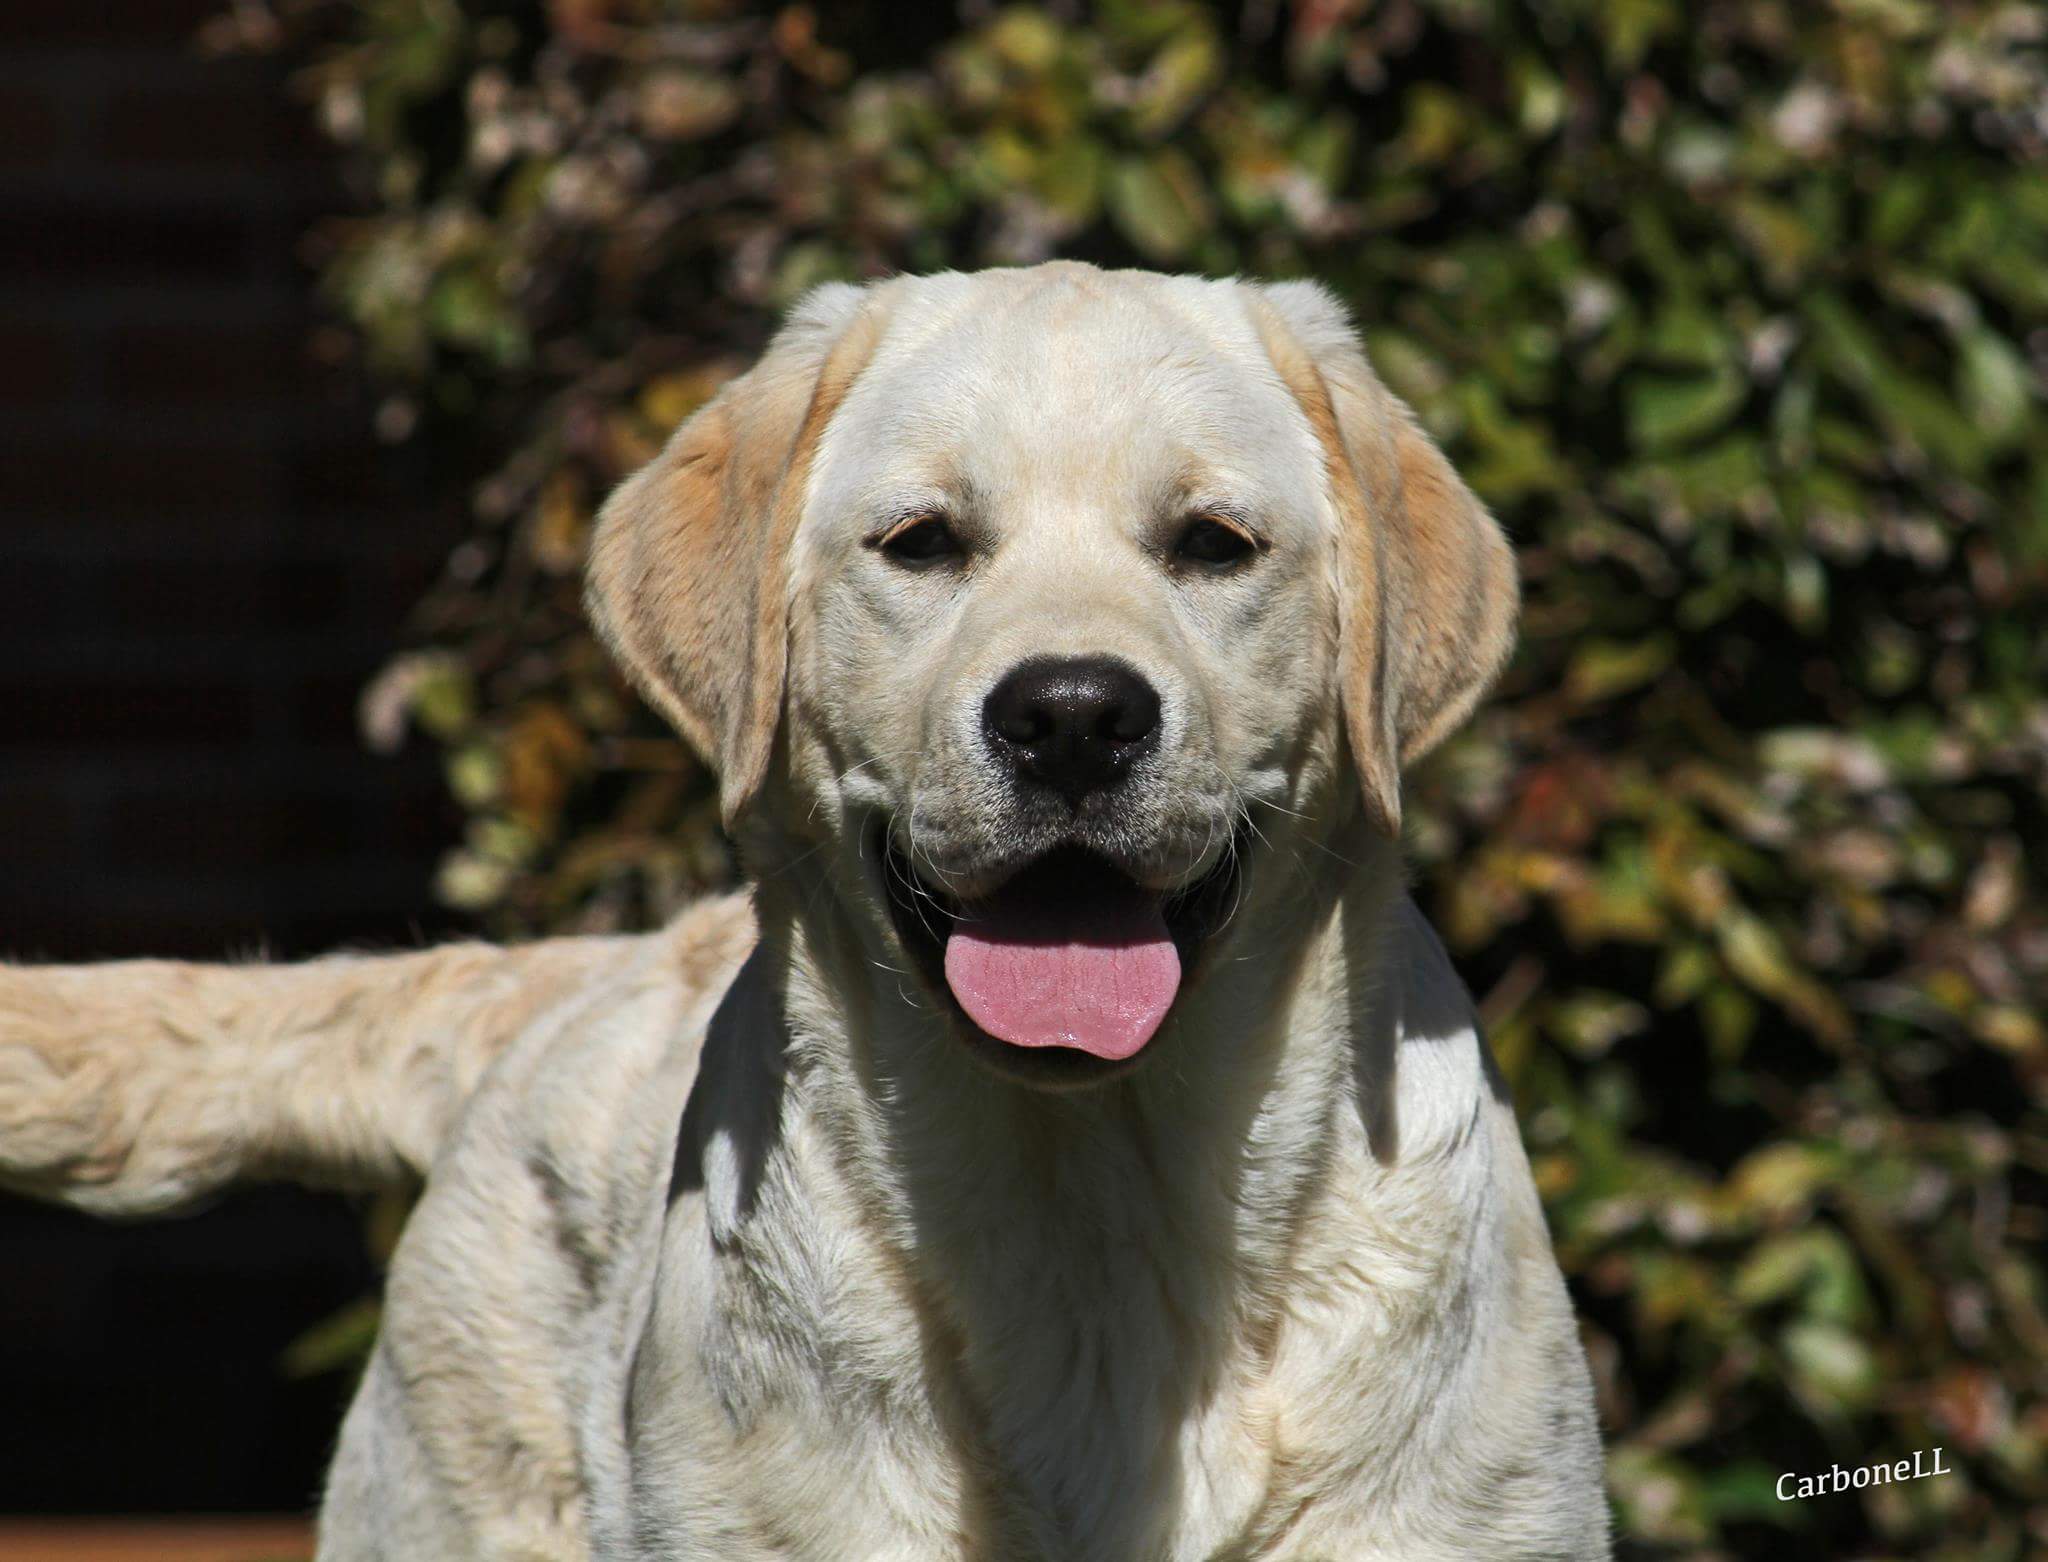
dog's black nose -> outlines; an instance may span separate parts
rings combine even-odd
[[[999,682],[983,704],[983,726],[991,747],[1024,775],[1057,790],[1073,801],[1112,785],[1156,742],[1161,713],[1159,695],[1141,675],[1124,663],[1106,656],[1037,659],[1020,664]]]

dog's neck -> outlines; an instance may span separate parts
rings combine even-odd
[[[1119,1469],[1143,1485],[1186,1429],[1267,1369],[1303,1290],[1326,1285],[1332,1254],[1358,1258],[1360,1222],[1406,1197],[1381,1175],[1400,1157],[1400,1111],[1419,1081],[1395,1082],[1397,1046],[1414,1025],[1411,966],[1419,928],[1392,844],[1361,836],[1339,852],[1289,854],[1292,872],[1269,869],[1134,1076],[1090,1091],[1048,1095],[997,1077],[974,1059],[912,976],[881,961],[852,909],[797,873],[770,878],[759,899],[763,938],[750,977],[786,1046],[776,1068],[781,1122],[767,1134],[787,1194],[851,1211],[937,1343],[925,1353],[994,1463],[1029,1490],[1013,1493],[1071,1534],[1114,1531]],[[1420,1066],[1428,1118],[1466,1134],[1483,1097],[1475,1043]],[[1397,1214],[1380,1222],[1394,1247],[1408,1241]],[[1467,1022],[1439,1015],[1421,1028],[1448,1035]]]

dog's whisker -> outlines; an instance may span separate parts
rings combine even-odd
[[[931,939],[942,944],[945,936],[942,929],[952,921],[952,915],[925,884],[921,882],[913,864],[906,866],[884,845],[884,871],[889,881],[903,890],[923,932]],[[915,821],[915,805],[913,801],[909,838],[914,843],[916,834]],[[931,912],[937,912],[942,926],[934,927]],[[888,822],[889,833],[892,837],[895,818],[893,814]]]
[[[932,857],[928,848],[923,844],[917,821],[917,812],[921,799],[913,798],[905,841],[906,853],[914,870],[920,868],[920,858],[923,872],[929,874],[947,894],[959,898],[951,877]]]
[[[1240,790],[1240,795],[1253,805],[1268,808],[1292,818],[1306,822],[1311,822],[1311,816],[1304,811],[1290,807],[1276,800],[1270,798],[1249,796]]]
[[[887,760],[921,752],[922,745],[875,753],[839,772],[834,778],[835,783],[849,779],[868,766],[880,763]]]

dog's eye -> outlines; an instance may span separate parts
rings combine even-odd
[[[877,544],[882,552],[894,562],[909,565],[927,565],[958,557],[964,552],[957,536],[940,516],[923,516],[906,521],[884,536]]]
[[[1229,567],[1240,563],[1258,551],[1255,542],[1241,530],[1212,517],[1199,516],[1190,520],[1175,544],[1175,556],[1178,560],[1214,567]]]

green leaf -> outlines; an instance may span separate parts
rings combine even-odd
[[[1700,1000],[1701,1016],[1714,1057],[1724,1063],[1733,1062],[1746,1052],[1758,1015],[1758,1005],[1734,984],[1722,983],[1706,990]]]
[[[1676,652],[1676,639],[1666,634],[1655,634],[1636,641],[1588,641],[1574,655],[1563,679],[1566,694],[1581,705],[1596,704],[1652,681],[1670,666]]]
[[[985,34],[991,49],[1006,63],[1026,73],[1039,73],[1049,68],[1058,55],[1062,42],[1060,24],[1037,8],[1019,5],[1005,9],[988,27]]]
[[[1050,209],[1078,228],[1094,220],[1101,206],[1107,157],[1099,143],[1078,135],[1060,144],[1043,160],[1036,173],[1034,188]]]
[[[1183,160],[1168,152],[1148,159],[1126,158],[1118,162],[1112,172],[1109,190],[1109,209],[1119,229],[1143,253],[1156,262],[1169,263],[1187,254],[1206,224],[1197,193],[1198,178],[1192,177]]]
[[[1778,1525],[1791,1524],[1802,1525],[1812,1520],[1810,1506],[1779,1501],[1777,1485],[1781,1471],[1758,1460],[1748,1460],[1707,1470],[1701,1481],[1700,1496],[1705,1509],[1719,1522],[1766,1520]]]
[[[1594,8],[1611,68],[1622,72],[1634,69],[1654,44],[1682,24],[1683,13],[1673,0],[1602,0]]]
[[[1661,376],[1634,376],[1624,396],[1631,439],[1648,449],[1666,449],[1693,441],[1723,426],[1742,405],[1747,395],[1746,381],[1732,365],[1707,374],[1677,379]]]
[[[2032,404],[2032,376],[2022,356],[2009,342],[1989,329],[1979,327],[1967,333],[1961,341],[1960,390],[1964,409],[1970,420],[1993,448],[2003,448],[2013,443],[2025,429]]]
[[[1801,1142],[1767,1144],[1746,1156],[1729,1175],[1725,1190],[1741,1209],[1778,1221],[1803,1213],[1840,1167],[1840,1155],[1820,1146]],[[1774,1277],[1785,1263],[1798,1259],[1797,1276],[1804,1277],[1812,1260],[1811,1233],[1801,1232],[1785,1242],[1759,1249],[1750,1261],[1758,1270],[1752,1274],[1748,1265],[1739,1273],[1736,1287],[1753,1300],[1765,1300],[1782,1292]]]
[[[1810,1320],[1789,1324],[1779,1338],[1792,1378],[1816,1412],[1832,1416],[1860,1408],[1872,1399],[1880,1385],[1876,1364],[1867,1344],[1852,1332],[1835,1324]]]
[[[298,1336],[283,1349],[280,1365],[286,1377],[305,1378],[358,1366],[368,1358],[379,1328],[382,1308],[376,1297],[366,1297],[346,1305]]]
[[[1823,358],[1840,379],[1859,392],[1868,410],[1893,432],[1915,444],[1930,457],[1964,473],[1974,473],[1983,465],[1984,443],[1980,432],[1955,408],[1949,395],[1898,369],[1880,346],[1876,336],[1837,295],[1819,293],[1806,300],[1806,312]]]
[[[1205,28],[1176,34],[1158,53],[1142,80],[1133,111],[1134,128],[1145,139],[1155,139],[1173,130],[1222,76],[1222,52],[1213,34]]]
[[[1335,195],[1342,185],[1348,168],[1354,140],[1354,122],[1343,114],[1331,113],[1315,121],[1304,130],[1294,145],[1294,156],[1297,163],[1325,194]]]

